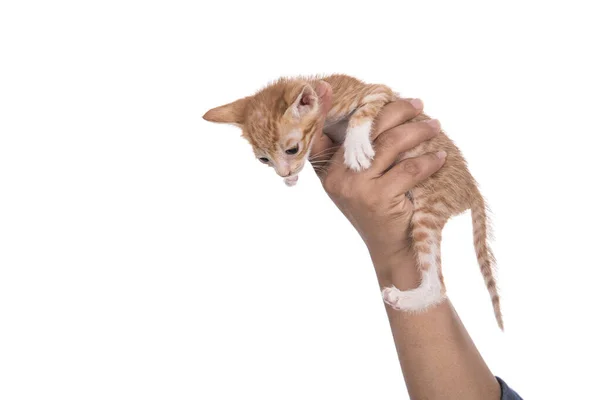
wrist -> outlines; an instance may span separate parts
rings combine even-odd
[[[409,290],[418,287],[420,283],[420,275],[417,265],[416,256],[410,247],[391,252],[384,249],[372,248],[372,246],[369,250],[379,283],[381,287],[385,287],[394,286],[401,290]]]

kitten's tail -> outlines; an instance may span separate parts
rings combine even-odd
[[[491,230],[488,226],[488,219],[485,201],[479,192],[471,205],[472,222],[473,226],[474,244],[480,269],[489,293],[493,307],[497,323],[501,330],[505,330],[500,306],[500,300],[494,272],[496,261],[494,256],[488,244],[488,238],[491,234]]]

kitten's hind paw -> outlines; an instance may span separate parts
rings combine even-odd
[[[399,310],[417,312],[422,312],[444,301],[446,297],[445,293],[440,288],[433,286],[434,287],[421,286],[417,288],[406,291],[401,291],[394,286],[386,287],[381,292],[384,302],[391,306],[394,310]]]
[[[344,142],[344,164],[354,171],[359,171],[367,169],[371,166],[371,160],[375,157],[375,152],[371,143],[368,135],[355,135],[349,134]]]

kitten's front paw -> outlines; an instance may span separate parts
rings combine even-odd
[[[285,184],[290,187],[296,185],[296,184],[298,181],[298,175],[295,176],[286,178],[284,178],[284,180]]]
[[[358,171],[369,168],[372,160],[375,154],[375,152],[371,143],[368,135],[348,135],[344,142],[344,159],[345,165],[355,171]]]

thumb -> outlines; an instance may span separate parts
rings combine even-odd
[[[321,80],[322,81],[318,81],[315,89],[320,101],[320,109],[323,119],[325,117],[331,108],[332,104],[332,88],[330,84],[326,82]]]
[[[311,149],[311,154],[317,154],[315,155],[323,154],[324,151],[334,146],[332,140],[327,136],[323,134],[323,127],[325,119],[332,105],[332,98],[333,98],[331,85],[322,80],[317,82],[315,90],[319,98],[320,114],[320,119],[317,125],[315,136]]]

